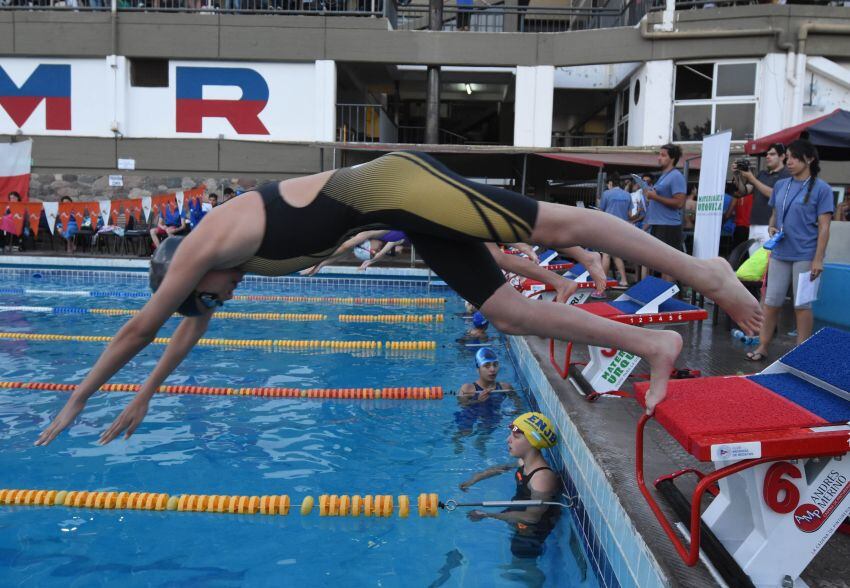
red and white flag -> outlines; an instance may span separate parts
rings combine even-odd
[[[9,201],[9,192],[17,192],[24,202],[28,201],[28,195],[30,180],[32,139],[13,143],[0,143],[0,201]]]

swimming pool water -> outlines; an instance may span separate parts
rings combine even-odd
[[[33,441],[63,405],[68,393],[0,389],[0,488],[112,490],[210,494],[289,494],[295,504],[306,494],[401,494],[438,493],[441,499],[498,500],[511,498],[515,486],[510,474],[484,481],[463,494],[457,485],[479,469],[511,461],[506,448],[507,425],[518,411],[529,407],[505,400],[492,420],[476,422],[471,435],[460,431],[455,419],[460,407],[451,395],[440,401],[287,400],[246,397],[155,396],[145,421],[132,438],[101,447],[95,442],[132,397],[124,393],[96,393],[75,425],[46,448],[33,447]],[[510,529],[500,521],[469,522],[462,509],[431,519],[322,518],[291,513],[288,517],[0,506],[0,585],[143,586],[290,586],[596,586],[599,582],[585,559],[579,534],[566,515],[547,540],[546,552],[537,561],[517,560],[510,553]],[[345,304],[230,302],[225,309],[252,312],[322,312],[330,319],[317,322],[214,320],[207,336],[245,339],[436,340],[436,351],[399,353],[279,351],[217,347],[195,348],[166,383],[217,386],[351,387],[440,386],[450,391],[475,378],[472,350],[455,342],[467,325],[460,316],[461,301],[451,294],[445,307],[350,306]],[[0,341],[0,381],[80,382],[104,347],[104,343]],[[1,331],[112,336],[127,317],[44,314],[0,311]],[[90,308],[140,308],[145,299],[72,297],[57,295],[2,295],[3,306],[74,306]],[[0,274],[0,288],[74,290],[104,286],[102,277],[26,277]],[[339,323],[338,314],[445,313],[445,323],[420,324]],[[150,346],[110,380],[141,384],[163,351],[163,346]],[[503,361],[499,379],[519,384],[502,342],[493,342]],[[299,288],[250,284],[236,293],[298,293]],[[123,278],[106,286],[124,291],[144,291],[144,279]],[[327,296],[365,295],[362,287],[324,291]],[[412,286],[409,293],[373,291],[368,295],[424,296]],[[169,335],[179,321],[171,319],[161,334]]]

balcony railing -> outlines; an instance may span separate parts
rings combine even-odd
[[[398,143],[422,144],[426,143],[425,138],[425,126],[398,126]],[[444,129],[439,129],[439,134],[438,136],[440,144],[467,144],[467,139],[463,135]]]
[[[587,134],[569,134],[557,131],[552,133],[551,147],[588,147],[613,146],[613,133]]]
[[[383,108],[379,105],[373,104],[337,104],[336,122],[337,130],[337,142],[383,143],[399,143],[399,130]]]
[[[637,23],[643,15],[642,3],[631,0],[610,0],[605,6],[581,7],[534,6],[534,0],[527,6],[507,5],[501,2],[470,6],[444,5],[442,31],[494,32],[543,32],[547,33],[631,25]],[[425,4],[408,4],[396,6],[397,18],[391,25],[400,30],[429,30],[429,6]]]

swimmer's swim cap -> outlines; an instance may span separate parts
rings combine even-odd
[[[475,328],[480,328],[488,326],[489,322],[480,311],[476,311],[472,317],[472,323]]]
[[[149,275],[149,284],[152,292],[156,292],[164,278],[174,254],[184,238],[183,236],[170,236],[160,243],[151,259]],[[184,316],[198,316],[203,313],[198,307],[195,292],[192,292],[188,298],[181,304],[177,311]]]
[[[367,261],[371,259],[371,242],[367,240],[360,244],[359,244],[354,248],[353,252],[356,258],[362,261]]]
[[[498,357],[494,350],[488,347],[482,347],[476,352],[475,359],[476,367],[480,367],[479,368],[488,363],[499,362]]]
[[[531,445],[537,449],[552,448],[557,442],[557,434],[550,420],[540,412],[528,412],[521,415],[514,420],[512,424],[522,431]]]

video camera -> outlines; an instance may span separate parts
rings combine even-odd
[[[734,161],[734,165],[736,166],[737,171],[750,171],[752,166],[751,161],[747,158],[741,158]]]

